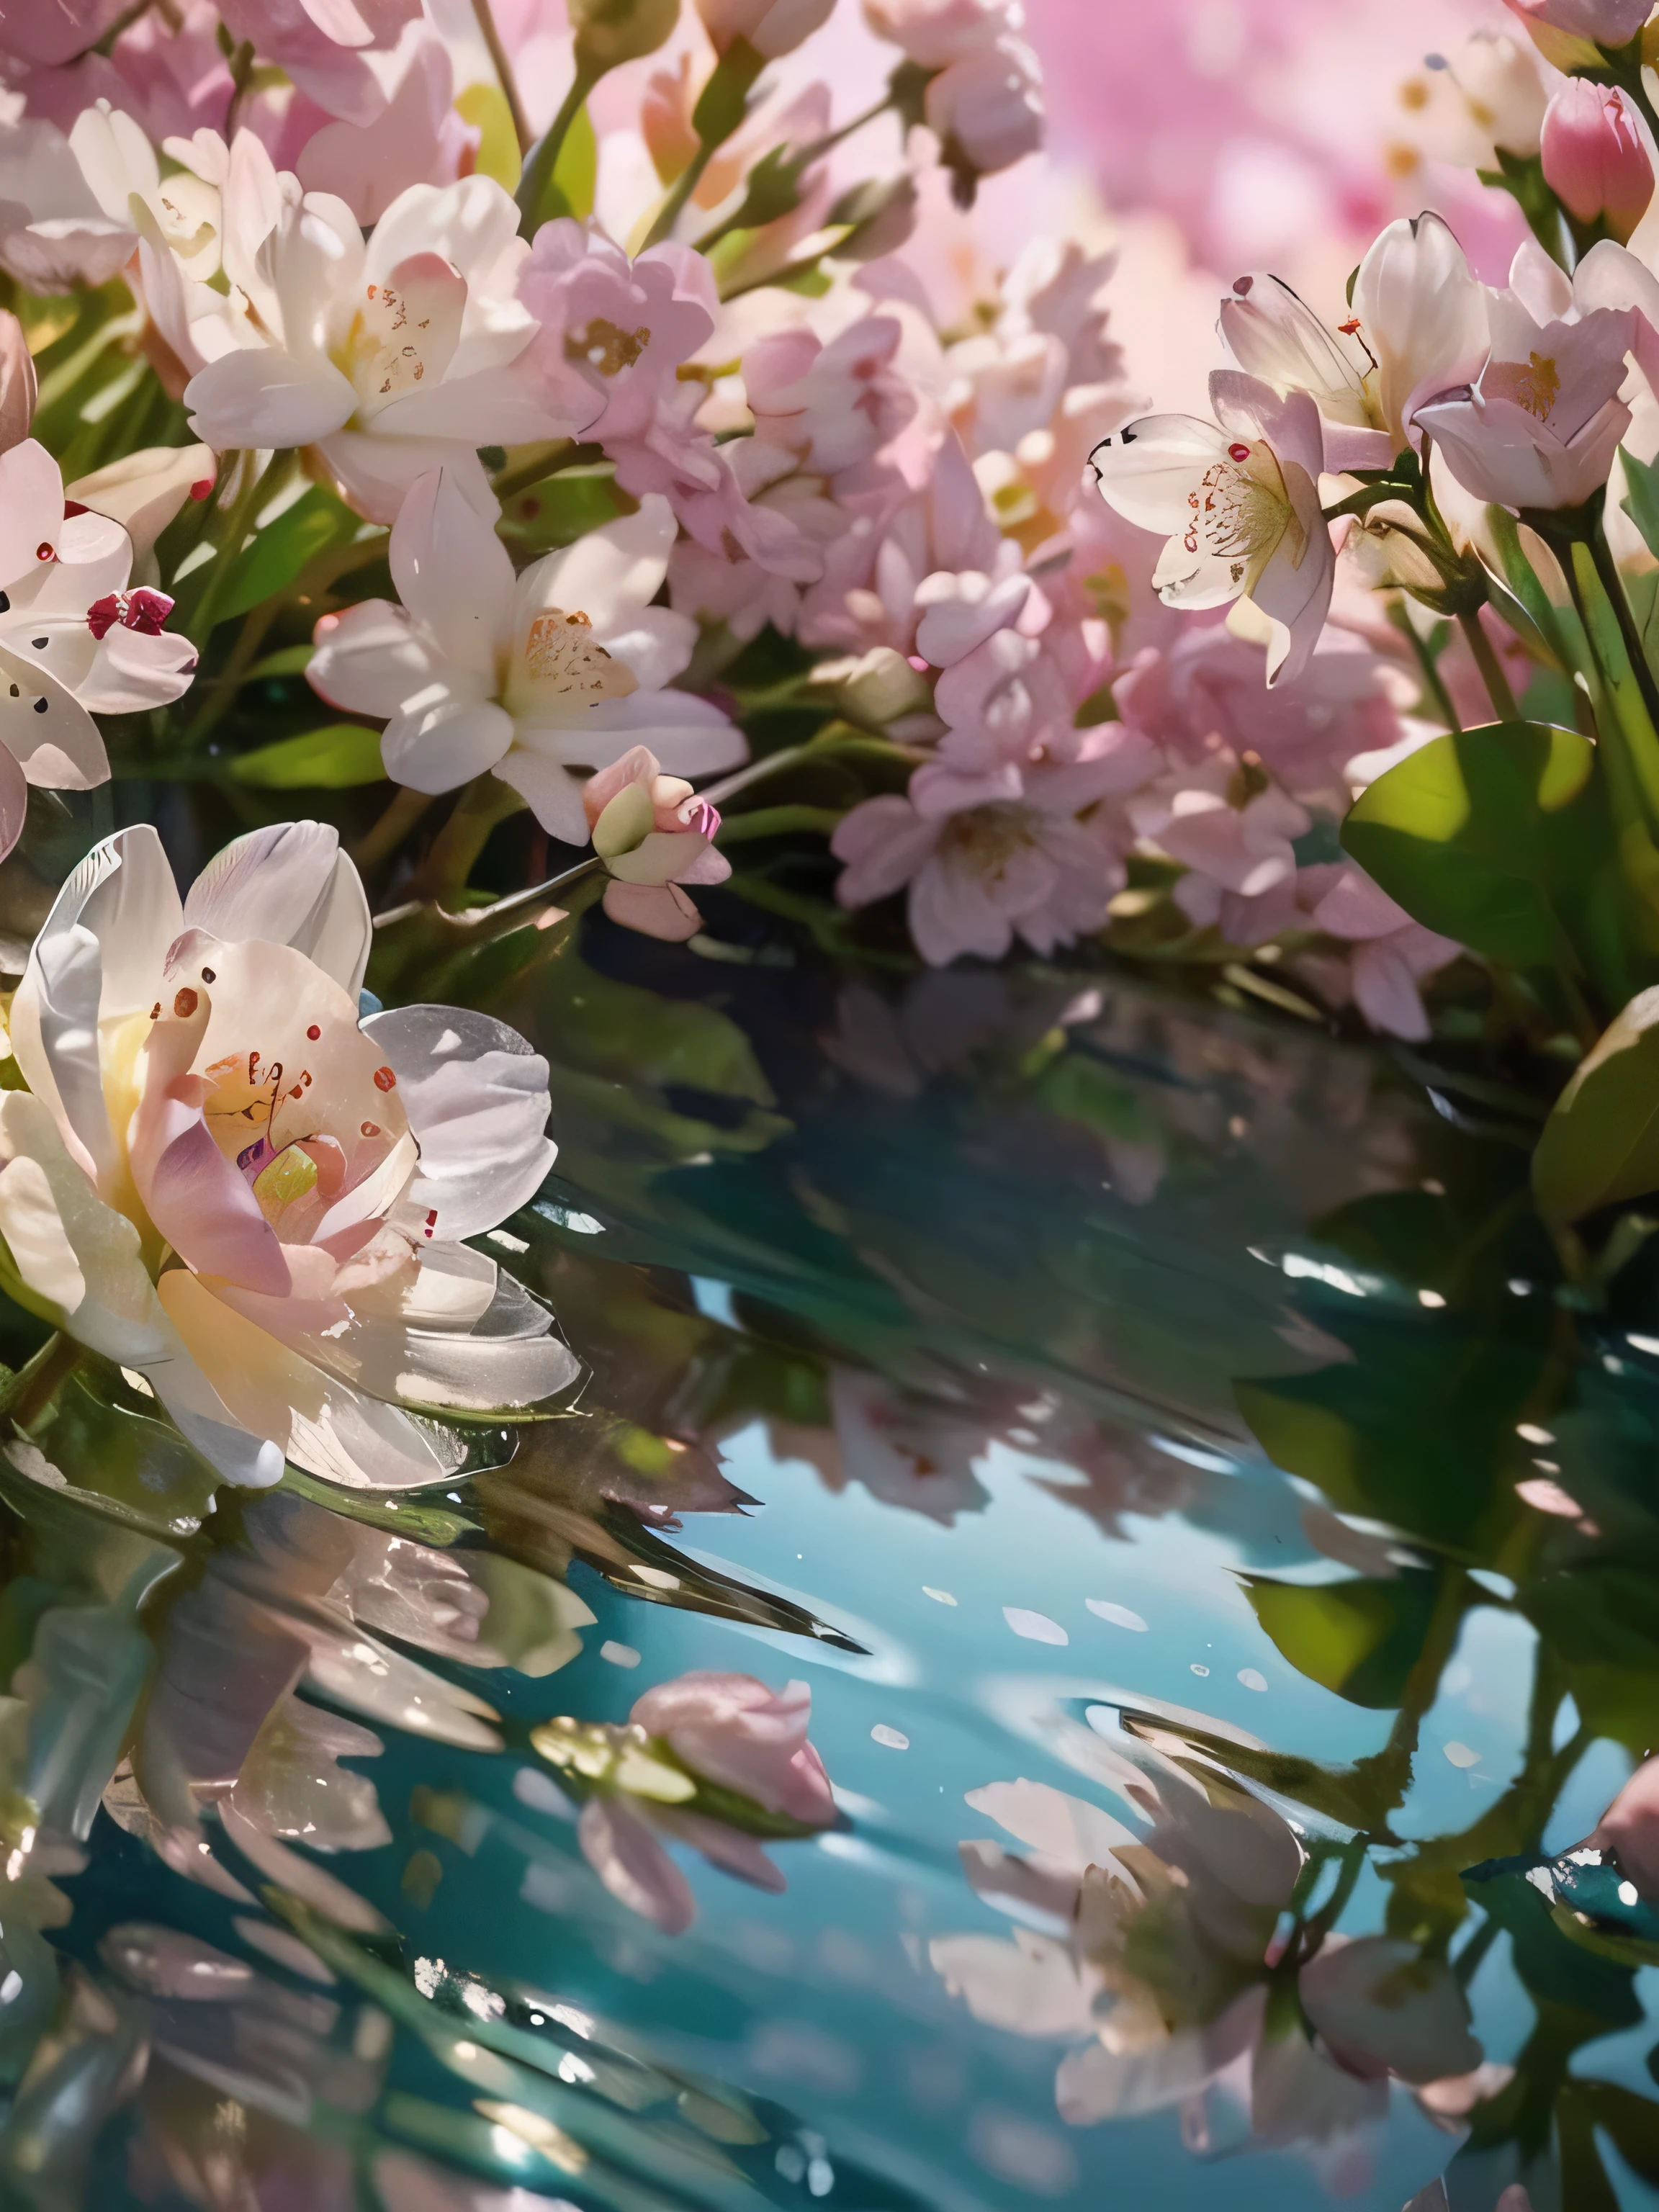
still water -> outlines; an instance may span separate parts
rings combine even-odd
[[[386,995],[469,998],[518,1023],[553,1062],[556,1175],[487,1249],[550,1304],[587,1372],[568,1411],[519,1431],[481,1431],[463,1478],[399,1502],[303,1483],[216,1509],[136,1401],[101,1412],[64,1384],[6,1449],[0,1745],[9,1783],[0,1990],[3,2201],[35,2207],[632,2212],[821,2204],[850,2212],[1030,2212],[1030,2207],[1400,2207],[1547,2212],[1659,2203],[1659,2096],[1650,2064],[1659,1921],[1618,1867],[1566,1860],[1659,1732],[1659,1249],[1639,1224],[1571,1284],[1525,1201],[1525,1105],[1491,1082],[1340,1044],[1283,1016],[1114,975],[850,973],[805,956],[654,947],[592,919],[556,958],[383,959]],[[693,1912],[673,1933],[603,1885],[578,1846],[575,1799],[532,1735],[550,1717],[621,1723],[641,1691],[693,1668],[805,1682],[840,1821],[813,1838],[662,1839]],[[3,1355],[21,1364],[40,1340],[15,1316]]]

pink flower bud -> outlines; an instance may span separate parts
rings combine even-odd
[[[1571,79],[1552,98],[1542,125],[1540,153],[1544,176],[1568,210],[1583,223],[1604,218],[1609,230],[1621,241],[1630,237],[1652,198],[1655,180],[1650,141],[1622,89],[1603,88],[1583,79]]]

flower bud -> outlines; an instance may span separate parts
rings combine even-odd
[[[1020,40],[1004,36],[950,64],[927,83],[925,98],[926,122],[944,143],[945,161],[954,168],[985,175],[1005,169],[1042,146],[1044,118],[1040,68],[1034,52]]]
[[[1655,180],[1650,142],[1624,91],[1573,78],[1552,98],[1543,123],[1540,150],[1544,178],[1572,215],[1583,224],[1601,220],[1621,243],[1630,236],[1652,198]]]
[[[578,64],[602,72],[657,51],[666,40],[678,22],[678,0],[568,0],[568,10]]]
[[[740,38],[764,59],[773,59],[794,50],[825,22],[833,10],[835,0],[696,0],[698,12],[716,52],[722,56]]]
[[[649,78],[641,100],[640,127],[658,178],[665,188],[673,183],[690,166],[698,151],[699,136],[690,119],[701,88],[693,80],[691,53],[682,52],[676,70],[657,70]]]
[[[15,315],[0,312],[0,453],[9,451],[28,437],[36,398],[36,375],[25,334]]]

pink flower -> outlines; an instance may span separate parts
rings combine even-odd
[[[877,36],[901,47],[908,59],[923,68],[937,71],[994,41],[1000,32],[1020,27],[1022,10],[1009,0],[864,0],[865,18]]]
[[[629,1718],[652,1735],[663,1738],[683,1765],[709,1781],[750,1798],[768,1811],[809,1826],[828,1826],[837,1818],[832,1791],[822,1759],[806,1738],[812,1695],[805,1682],[791,1681],[780,1694],[750,1675],[697,1670],[653,1687],[635,1701]]]
[[[1430,1036],[1430,1025],[1419,993],[1420,981],[1460,955],[1460,945],[1419,925],[1358,867],[1349,863],[1312,908],[1312,922],[1329,935],[1354,943],[1351,981],[1355,1003],[1374,1030],[1419,1042]]]
[[[1453,476],[1478,499],[1516,509],[1576,507],[1602,487],[1632,416],[1619,396],[1639,318],[1632,309],[1597,308],[1577,321],[1539,323],[1512,293],[1492,301],[1492,354],[1477,386],[1419,407],[1416,420],[1443,454]]]
[[[554,410],[586,425],[584,434],[607,448],[648,441],[668,400],[676,396],[676,373],[712,333],[719,306],[714,276],[702,255],[672,243],[647,249],[634,261],[595,228],[566,218],[542,225],[519,276],[518,296],[542,325],[526,360],[544,382]]]
[[[906,653],[914,648],[919,614],[918,587],[936,572],[975,571],[1000,578],[1020,566],[1019,548],[998,531],[966,455],[955,434],[948,431],[928,465],[921,489],[876,497],[856,510],[850,525],[825,556],[822,578],[803,598],[799,635],[809,645],[836,645],[860,651],[880,643]]]
[[[1655,181],[1651,141],[1642,118],[1622,90],[1573,77],[1551,99],[1542,125],[1540,151],[1544,178],[1574,216],[1585,224],[1601,218],[1620,242],[1628,239],[1652,198]]]
[[[582,801],[593,842],[611,876],[604,896],[605,911],[618,924],[665,941],[684,941],[700,930],[702,916],[681,885],[723,882],[731,873],[730,864],[712,846],[721,817],[713,805],[697,798],[689,781],[660,775],[657,758],[647,747],[639,744],[594,775],[582,787]]]
[[[370,50],[387,51],[395,46],[404,25],[420,19],[420,0],[221,0],[220,15],[236,42],[251,42],[261,59],[282,68],[299,88],[333,117],[364,126],[385,112],[387,96],[365,54]]]
[[[890,317],[868,316],[852,325],[825,347],[809,330],[787,331],[763,338],[743,356],[743,377],[757,439],[788,451],[800,466],[835,478],[866,462],[892,440],[916,412],[915,389],[892,365],[902,335],[900,324]]]
[[[697,11],[718,54],[723,55],[740,38],[766,59],[775,59],[793,51],[829,19],[835,0],[696,0]]]
[[[478,137],[453,110],[453,72],[448,46],[424,24],[411,25],[399,45],[399,70],[382,112],[368,124],[325,119],[294,151],[294,167],[306,191],[332,193],[344,201],[364,227],[374,225],[407,185],[446,185],[457,179],[464,157],[477,150]]]
[[[0,52],[26,63],[49,67],[67,63],[96,43],[118,12],[118,0],[29,0],[29,5],[7,9],[0,19]]]
[[[840,904],[857,908],[908,886],[908,909],[911,938],[928,963],[942,967],[965,952],[995,960],[1007,952],[1016,933],[1042,955],[1105,922],[1108,901],[1122,883],[1121,866],[1077,817],[1113,787],[1115,778],[1110,757],[1072,767],[1039,767],[1024,774],[1017,799],[927,813],[909,797],[889,793],[864,802],[846,816],[831,838],[832,851],[846,866],[836,890]]]
[[[1034,51],[1023,41],[1004,34],[955,60],[928,82],[924,98],[926,120],[942,142],[946,165],[982,175],[997,173],[1038,149],[1042,144],[1045,112],[1042,96],[1042,69]]]

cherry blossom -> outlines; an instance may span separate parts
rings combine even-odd
[[[669,686],[690,660],[696,630],[689,617],[651,604],[664,578],[675,524],[665,500],[648,495],[637,514],[602,526],[515,576],[506,550],[445,468],[421,479],[405,501],[392,535],[390,562],[403,605],[372,599],[321,619],[308,678],[322,696],[348,711],[389,718],[382,744],[389,774],[415,788],[442,792],[490,771],[519,792],[544,828],[569,843],[586,843],[589,830],[575,768],[607,767],[636,745],[647,745],[671,773],[703,774],[733,765],[745,756],[742,735],[715,705]]]
[[[907,888],[910,936],[925,960],[939,967],[968,952],[994,960],[1006,953],[1016,935],[1043,955],[1104,922],[1107,902],[1122,876],[1078,816],[1114,787],[1118,779],[1109,756],[1072,767],[1039,767],[1024,774],[1015,798],[925,812],[913,798],[889,795],[866,800],[847,815],[834,834],[831,850],[846,865],[836,889],[845,907],[859,908]]]

